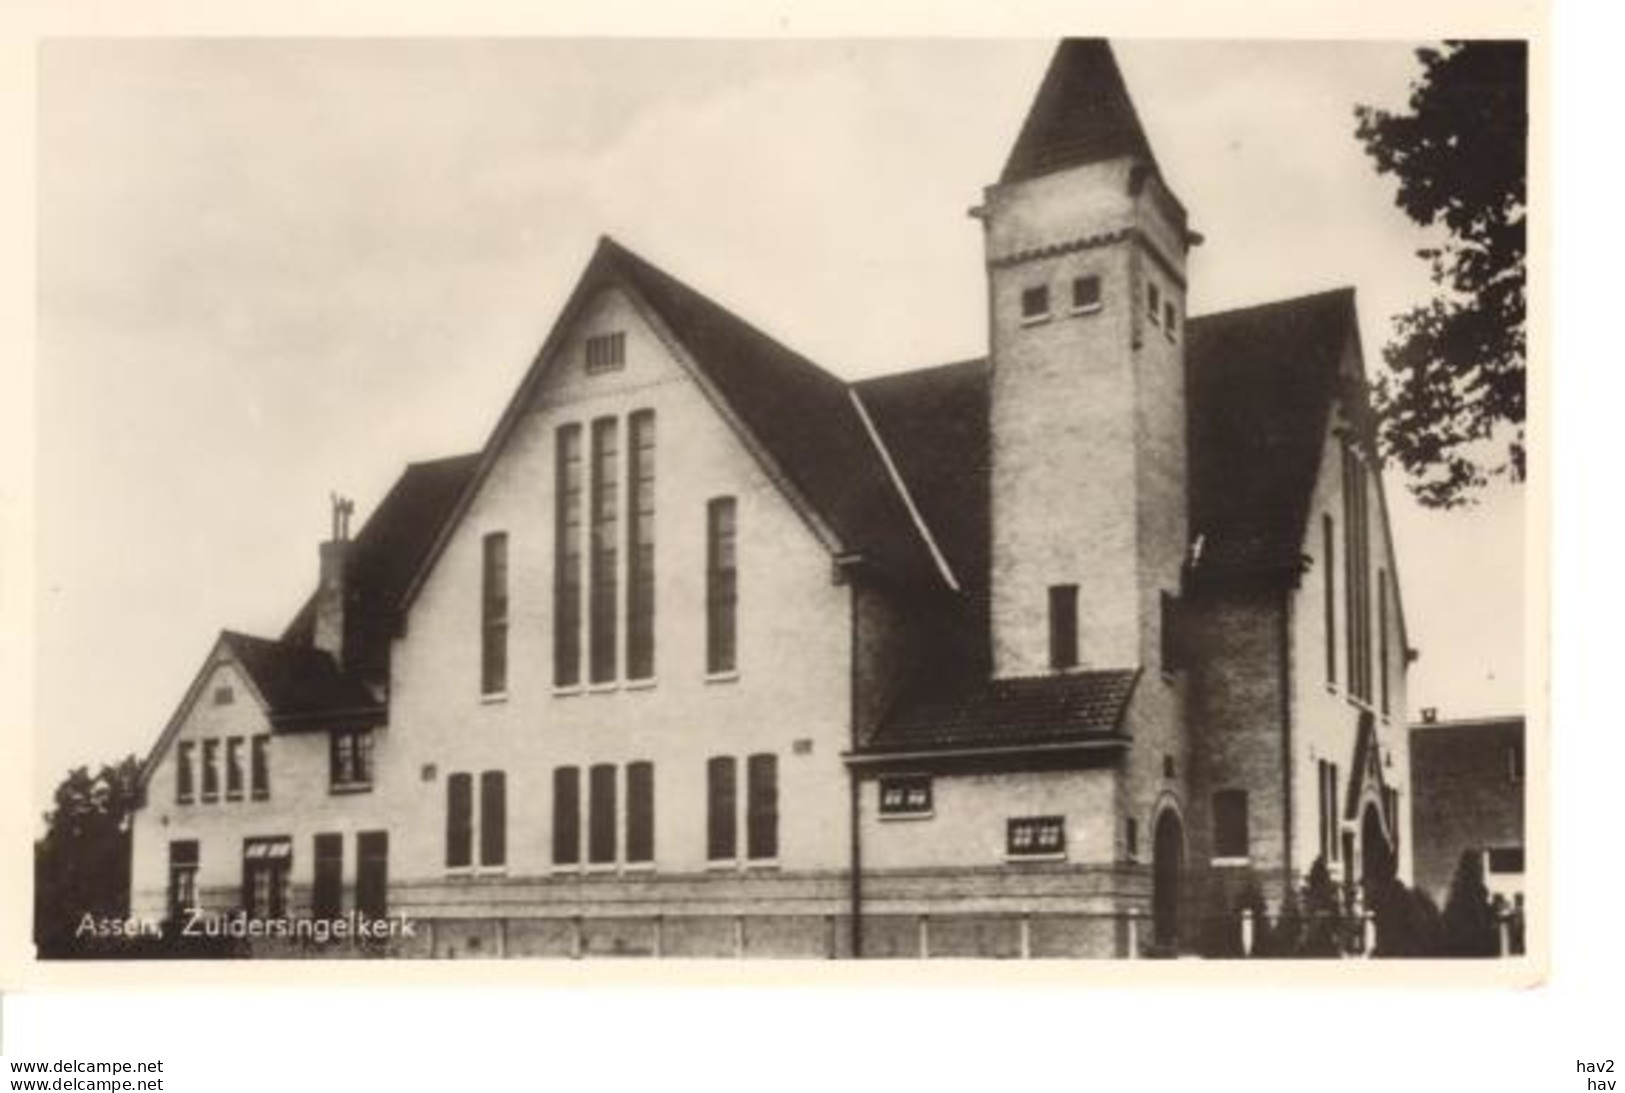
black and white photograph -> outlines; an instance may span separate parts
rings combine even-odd
[[[1544,968],[1544,701],[1529,605],[1542,595],[1524,497],[1542,452],[1526,433],[1530,42],[1521,38],[1184,40],[1064,36],[996,39],[103,38],[45,40],[38,49],[38,316],[32,944],[39,963],[264,960],[1123,962],[1306,960],[1353,973],[1362,962],[1427,958],[1442,980],[1476,960],[1527,986]]]

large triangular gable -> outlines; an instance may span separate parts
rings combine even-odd
[[[916,523],[901,488],[888,473],[879,440],[868,432],[847,385],[610,239],[604,236],[484,447],[476,469],[400,601],[403,612],[413,602],[560,353],[561,345],[588,305],[604,289],[616,285],[734,431],[822,545],[837,561],[863,560],[902,580],[952,588],[952,577],[941,569],[927,531]]]
[[[207,682],[223,663],[232,666],[269,722],[270,706],[250,672],[232,650],[228,632],[222,632],[217,638],[176,708],[143,763],[138,776],[139,791],[144,794],[147,784],[196,704]]]

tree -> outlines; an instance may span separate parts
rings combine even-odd
[[[1393,341],[1383,350],[1389,373],[1379,377],[1372,391],[1382,449],[1410,476],[1410,489],[1425,506],[1445,508],[1463,504],[1494,476],[1520,482],[1525,475],[1525,289],[1527,94],[1527,48],[1524,42],[1471,41],[1418,50],[1423,72],[1411,88],[1408,113],[1389,113],[1366,106],[1356,108],[1357,134],[1380,172],[1398,177],[1397,205],[1420,226],[1444,228],[1444,241],[1420,250],[1439,289],[1433,299],[1398,318]]]
[[[103,765],[94,776],[86,765],[72,769],[54,791],[53,809],[45,815],[46,832],[35,844],[34,937],[42,957],[70,956],[83,948],[76,941],[76,930],[84,915],[123,918],[128,914],[130,851],[129,817],[138,800],[140,764],[133,754],[114,765]]]

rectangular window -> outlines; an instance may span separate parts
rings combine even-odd
[[[1523,846],[1509,846],[1507,847],[1491,847],[1486,852],[1485,872],[1492,874],[1522,874],[1525,870],[1525,852]]]
[[[251,796],[256,800],[264,800],[270,797],[269,763],[268,758],[270,737],[267,733],[251,737],[250,745],[251,761],[250,770]]]
[[[372,739],[370,730],[336,731],[330,735],[329,755],[330,761],[330,792],[352,792],[370,790],[372,778]]]
[[[472,865],[473,815],[473,788],[471,775],[467,773],[454,773],[447,776],[447,791],[446,865],[448,869],[466,868]]]
[[[752,860],[775,859],[778,855],[778,833],[779,797],[776,756],[772,754],[757,754],[749,757],[747,763],[747,855]]]
[[[1338,661],[1337,644],[1335,582],[1336,549],[1333,518],[1328,514],[1323,514],[1322,521],[1323,547],[1323,567],[1322,571],[1325,659],[1326,680],[1329,685],[1336,685],[1338,677],[1337,666]]]
[[[1390,714],[1390,684],[1388,628],[1388,595],[1387,574],[1385,570],[1379,568],[1377,584],[1378,673],[1379,679],[1380,710],[1385,715]]]
[[[582,463],[581,426],[571,424],[560,427],[556,436],[555,487],[554,662],[554,684],[560,687],[574,686],[581,682],[582,510]]]
[[[1235,860],[1246,859],[1249,853],[1248,809],[1247,794],[1245,790],[1220,790],[1213,795],[1214,858]]]
[[[1076,667],[1079,661],[1078,642],[1077,585],[1061,585],[1049,587],[1049,617],[1050,663],[1052,669],[1063,670]]]
[[[193,764],[195,744],[190,741],[182,741],[177,744],[176,757],[176,803],[189,803],[193,801],[195,793],[194,770]]]
[[[481,690],[484,695],[504,694],[507,688],[508,590],[508,536],[501,531],[484,535],[483,544],[481,622]]]
[[[500,771],[487,771],[481,774],[480,783],[479,831],[480,863],[482,867],[499,867],[505,865],[506,832],[505,773]]]
[[[1021,294],[1021,318],[1026,321],[1035,321],[1048,318],[1050,314],[1049,294],[1048,285],[1039,285],[1024,289]]]
[[[1138,832],[1137,820],[1133,817],[1126,817],[1125,822],[1125,845],[1127,858],[1131,861],[1137,860],[1139,851]]]
[[[879,812],[881,816],[929,816],[933,813],[932,781],[929,775],[899,775],[880,777],[879,782]]]
[[[1328,763],[1328,797],[1329,823],[1331,832],[1330,849],[1330,860],[1335,861],[1341,860],[1342,855],[1341,851],[1342,841],[1339,836],[1341,828],[1340,811],[1340,772],[1339,765],[1335,763]]]
[[[712,757],[707,764],[707,798],[708,802],[707,855],[710,861],[731,861],[737,859],[737,763],[733,757]]]
[[[1368,703],[1372,697],[1371,660],[1371,599],[1369,583],[1369,535],[1366,469],[1353,448],[1346,445],[1343,453],[1345,518],[1346,618],[1350,695]]]
[[[234,692],[232,687],[228,685],[215,687],[212,697],[212,703],[217,706],[226,705],[231,705],[234,701]]]
[[[1147,317],[1154,326],[1158,323],[1161,307],[1161,294],[1159,286],[1154,282],[1147,281]]]
[[[244,792],[243,737],[229,737],[226,743],[226,796],[228,800],[241,800]]]
[[[580,864],[580,771],[576,766],[554,768],[553,780],[552,860],[556,866],[574,866]]]
[[[202,782],[202,799],[208,803],[219,799],[219,740],[211,738],[203,741]]]
[[[590,681],[594,683],[612,682],[617,676],[617,595],[619,556],[619,446],[618,421],[613,418],[599,418],[592,425],[592,471],[589,628]]]
[[[653,764],[646,761],[637,761],[627,766],[626,860],[631,863],[645,863],[654,861],[654,785]]]
[[[1065,821],[1063,816],[1016,817],[1007,821],[1007,840],[1006,855],[1011,858],[1063,858],[1066,852]]]
[[[616,766],[609,764],[592,765],[589,771],[588,861],[591,865],[613,863],[617,860],[616,797]]]
[[[713,498],[707,505],[707,671],[711,674],[722,674],[737,670],[736,634],[737,612],[736,501],[731,497]]]
[[[242,903],[248,918],[282,919],[288,913],[292,854],[291,840],[285,837],[244,839]]]
[[[1101,281],[1099,277],[1093,275],[1075,278],[1072,283],[1072,310],[1078,313],[1098,310],[1102,304]]]
[[[1176,596],[1164,590],[1160,595],[1160,651],[1162,670],[1168,674],[1184,669],[1183,646],[1181,627],[1181,617]]]
[[[360,832],[356,839],[356,868],[355,907],[360,916],[374,919],[384,917],[387,911],[388,857],[388,833],[381,831]]]
[[[625,365],[625,335],[623,331],[588,337],[585,342],[584,352],[586,372],[592,374],[616,370]]]
[[[335,833],[315,834],[313,842],[314,873],[311,900],[311,915],[315,918],[336,919],[342,912],[343,862],[343,836]]]
[[[645,410],[632,414],[629,420],[628,577],[627,636],[627,676],[633,680],[649,679],[655,675],[655,420],[653,412]]]
[[[1170,298],[1164,301],[1163,312],[1163,319],[1165,331],[1170,338],[1175,337],[1177,330],[1177,309],[1174,300]]]
[[[167,904],[170,921],[181,920],[185,912],[197,906],[197,877],[199,866],[199,843],[195,840],[176,840],[169,843],[169,864]]]

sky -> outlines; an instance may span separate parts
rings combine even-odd
[[[987,337],[980,229],[965,213],[997,175],[1054,46],[1050,41],[1004,41],[114,40],[50,40],[39,52],[36,789],[43,797],[70,765],[146,753],[222,627],[275,636],[313,585],[331,491],[354,497],[363,520],[406,462],[478,449],[534,355],[601,233],[611,235],[841,376],[854,378],[984,354]],[[1356,287],[1368,370],[1379,368],[1392,317],[1430,296],[1422,233],[1402,215],[1353,136],[1355,103],[1400,108],[1416,68],[1413,43],[1122,43],[1117,54],[1159,162],[1205,239],[1190,262],[1192,315],[1345,285]],[[1391,475],[1386,484],[1412,646],[1411,705],[1449,717],[1523,709],[1523,494],[1497,488],[1471,511],[1425,512]]]

